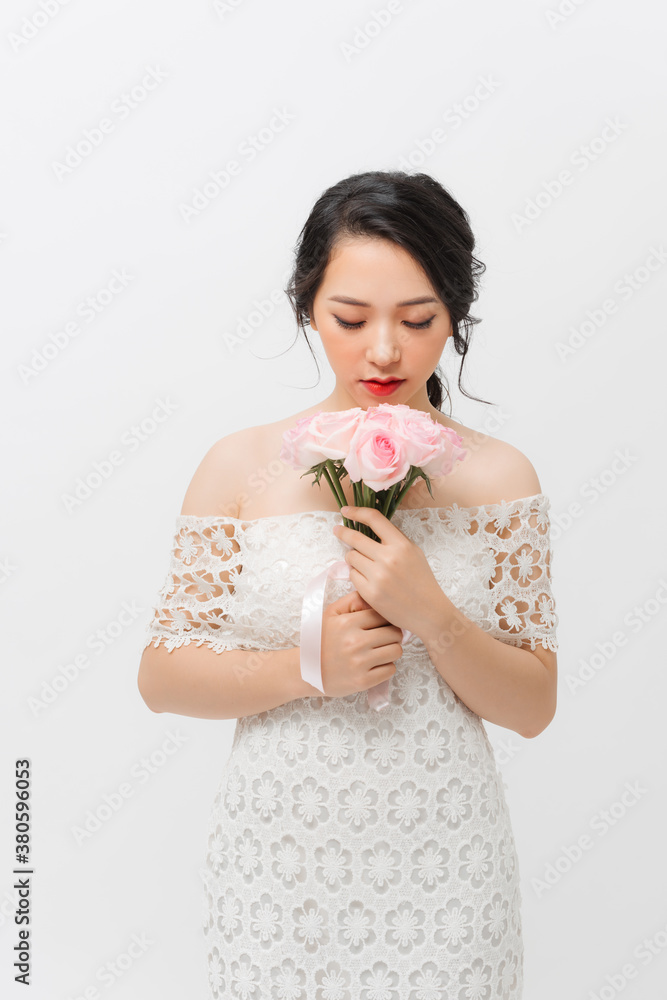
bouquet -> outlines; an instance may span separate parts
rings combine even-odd
[[[304,475],[314,474],[314,486],[324,475],[340,508],[347,503],[341,483],[348,475],[352,484],[355,506],[376,507],[390,520],[413,481],[423,478],[432,497],[431,478],[449,474],[456,462],[466,455],[460,435],[437,422],[429,414],[402,404],[381,404],[365,409],[358,407],[338,412],[321,411],[301,419],[284,434],[280,457],[294,469],[305,469]],[[301,676],[324,694],[321,675],[321,629],[324,589],[328,576],[349,577],[349,564],[344,561],[336,561],[309,583],[303,601],[301,625]],[[387,706],[389,680],[368,691],[369,704],[376,709]],[[343,517],[343,523],[380,541],[370,527]],[[412,634],[403,629],[403,642]],[[316,615],[310,615],[309,608],[314,608]]]

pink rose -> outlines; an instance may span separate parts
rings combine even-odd
[[[452,429],[439,425],[439,430],[441,437],[441,450],[432,460],[421,466],[422,470],[430,477],[438,477],[450,474],[456,462],[463,459],[468,451],[460,447],[464,439]]]
[[[296,469],[310,469],[328,459],[342,459],[347,455],[352,437],[364,414],[360,407],[337,412],[318,411],[314,414],[300,418],[295,425],[284,433],[280,455],[281,459]]]
[[[443,449],[442,426],[433,419],[430,415],[420,411],[408,408],[409,412],[401,414],[399,418],[403,426],[403,434],[409,440],[408,453],[411,465],[422,468],[438,456]]]
[[[362,481],[376,492],[385,490],[407,477],[411,464],[407,452],[409,444],[404,435],[395,415],[385,409],[371,407],[366,412],[365,419],[360,423],[350,443],[349,453],[343,464],[349,475],[352,482]]]
[[[457,460],[463,459],[467,452],[459,447],[464,440],[454,430],[445,427],[426,413],[403,404],[385,404],[370,408],[366,413],[375,412],[375,420],[384,422],[406,441],[406,456],[412,466],[420,468],[430,477],[435,478],[450,473]]]
[[[312,418],[309,430],[312,448],[326,458],[339,460],[345,458],[348,453],[353,436],[363,419],[363,411],[359,406],[344,411],[332,412],[321,411]]]
[[[376,411],[380,412],[385,411],[391,414],[414,412],[417,412],[406,404],[401,404],[381,403],[368,408],[366,412]]]
[[[323,461],[324,457],[313,448],[309,428],[311,422],[317,414],[303,417],[296,421],[295,425],[287,430],[283,435],[280,458],[295,469],[309,469]]]

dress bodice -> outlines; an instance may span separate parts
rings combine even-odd
[[[146,645],[163,643],[170,649],[192,642],[207,645],[219,652],[235,648],[268,650],[298,646],[302,603],[308,582],[334,561],[344,558],[346,547],[333,533],[333,526],[343,521],[339,511],[322,510],[270,516],[247,520],[228,516],[177,515],[168,572],[147,630]],[[549,499],[542,494],[474,507],[397,508],[391,522],[422,549],[439,585],[454,604],[477,625],[503,641],[533,649],[538,643],[549,649],[557,649],[555,605],[551,589]],[[325,605],[355,588],[349,580],[329,579],[325,595]],[[424,647],[419,638],[414,635],[406,643]]]

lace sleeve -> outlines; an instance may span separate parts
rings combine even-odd
[[[486,524],[480,525],[488,536],[492,555],[491,560],[490,597],[485,627],[494,637],[511,644],[534,650],[539,642],[544,648],[556,651],[558,646],[557,631],[558,622],[552,590],[549,499],[541,493],[524,501],[502,503],[499,514],[489,518]]]
[[[225,517],[198,517],[180,514],[176,521],[167,576],[146,631],[145,646],[164,644],[168,651],[194,642],[197,646],[205,644],[217,652],[233,649],[257,649],[256,629],[235,619],[236,589],[242,567],[237,520]]]

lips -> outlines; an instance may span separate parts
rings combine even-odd
[[[368,388],[370,392],[376,395],[389,395],[403,383],[404,379],[377,380],[373,379],[371,380],[362,380],[362,384]]]

